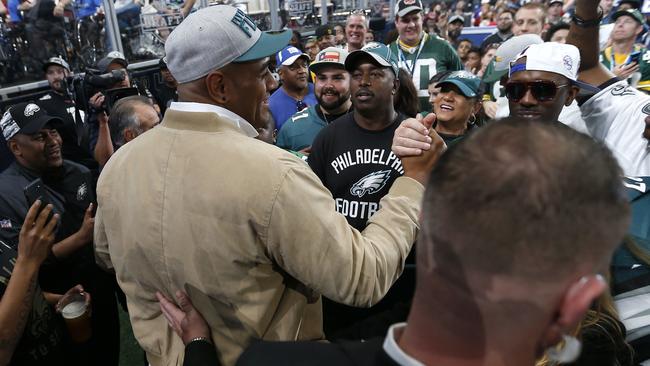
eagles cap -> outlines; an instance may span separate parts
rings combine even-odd
[[[243,62],[257,60],[272,55],[287,46],[292,35],[292,30],[277,32],[264,32],[259,29],[253,20],[240,9],[229,5],[217,5],[201,9],[191,14],[179,25],[172,31],[165,43],[165,50],[168,68],[176,80],[181,84],[199,79],[214,70],[219,69],[231,63]]]
[[[0,127],[7,142],[17,134],[26,134],[28,135],[36,133],[48,124],[62,124],[63,122],[61,118],[48,115],[45,110],[33,102],[14,104],[5,112],[0,121]]]
[[[60,66],[68,70],[69,71],[71,71],[69,64],[62,58],[60,57],[51,57],[44,63],[43,67],[43,71],[47,73],[47,68],[52,65],[55,65]]]
[[[436,83],[436,87],[439,87],[444,84],[452,84],[458,87],[461,92],[465,97],[472,98],[476,98],[479,94],[479,89],[481,84],[481,80],[475,75],[467,71],[454,71],[445,76],[443,79]]]
[[[402,17],[414,11],[422,11],[423,9],[422,2],[419,0],[398,0],[395,6],[395,12],[396,16]]]
[[[374,63],[384,67],[389,67],[394,73],[397,78],[399,70],[399,68],[390,48],[381,43],[375,42],[371,42],[362,48],[362,49],[351,52],[345,60],[345,67],[349,72],[353,71],[358,60],[362,58],[370,57]]]
[[[121,65],[125,68],[129,67],[128,66],[128,62],[125,57],[121,52],[117,51],[112,51],[107,54],[107,56],[98,61],[96,67],[100,72],[105,73],[109,71],[108,68],[112,63],[116,63]]]
[[[320,51],[315,57],[315,61],[310,64],[310,70],[315,73],[322,68],[328,66],[338,67],[345,70],[345,62],[348,56],[348,52],[344,49],[339,48],[335,47],[329,47]]]

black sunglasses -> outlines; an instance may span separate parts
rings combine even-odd
[[[296,104],[296,108],[297,112],[299,112],[308,107],[302,100],[298,100]]]
[[[518,81],[509,81],[505,86],[506,97],[511,101],[518,102],[526,95],[527,91],[530,91],[533,97],[540,102],[545,102],[552,101],[555,97],[559,88],[571,85],[569,84],[563,84],[559,85],[552,81],[546,80],[536,80],[528,82]]]

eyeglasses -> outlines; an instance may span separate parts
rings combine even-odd
[[[506,97],[511,101],[518,102],[523,99],[527,92],[530,91],[533,97],[540,102],[545,102],[552,101],[555,97],[559,88],[571,85],[569,84],[563,84],[559,85],[552,81],[546,80],[536,80],[528,82],[516,81],[510,81],[505,86]]]
[[[299,112],[308,107],[302,100],[298,100],[296,104],[296,108],[297,112]]]

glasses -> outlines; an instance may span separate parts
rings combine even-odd
[[[308,107],[302,100],[298,100],[296,104],[296,108],[297,112],[299,112]]]
[[[533,97],[540,102],[545,102],[552,101],[555,97],[559,88],[571,85],[569,84],[563,84],[559,85],[552,81],[546,80],[538,80],[530,82],[512,81],[508,82],[505,86],[506,97],[511,101],[518,102],[523,99],[527,92],[530,91]]]

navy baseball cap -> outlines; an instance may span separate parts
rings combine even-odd
[[[458,87],[462,94],[466,97],[471,98],[476,98],[479,94],[479,88],[482,80],[475,75],[467,71],[456,71],[449,74],[436,84],[436,87],[446,84],[452,84]]]
[[[362,48],[362,49],[351,52],[345,60],[345,68],[349,71],[353,71],[359,59],[370,57],[374,62],[374,63],[384,67],[389,67],[394,73],[397,78],[400,69],[399,68],[396,60],[389,47],[381,43],[375,42],[371,42]]]
[[[63,122],[61,118],[48,115],[46,111],[34,102],[14,104],[5,112],[0,121],[0,127],[6,142],[18,134],[26,134],[28,135],[36,133],[47,125],[62,124]]]

